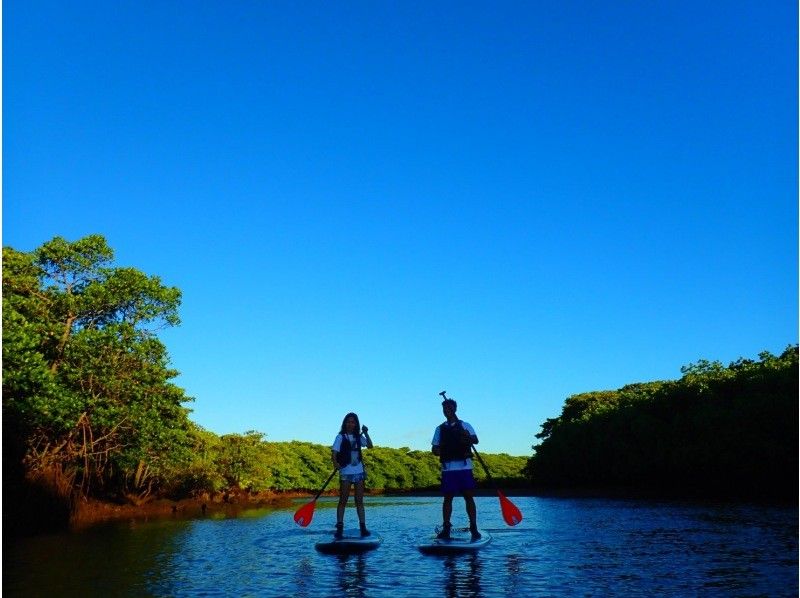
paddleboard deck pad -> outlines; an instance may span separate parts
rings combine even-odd
[[[324,554],[346,554],[363,553],[378,548],[383,541],[380,536],[372,532],[370,536],[362,537],[359,530],[345,530],[341,539],[332,538],[315,543],[315,549]]]
[[[466,533],[452,530],[450,539],[439,539],[434,536],[429,540],[420,544],[418,547],[423,554],[450,554],[474,552],[479,550],[487,545],[491,542],[491,535],[484,530],[479,530],[481,534],[481,538],[477,540],[473,541],[469,532]]]

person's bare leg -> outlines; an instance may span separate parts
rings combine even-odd
[[[449,539],[450,535],[452,508],[452,504],[454,495],[450,494],[444,496],[442,507],[443,523],[442,529],[438,536],[441,539]]]
[[[369,535],[365,522],[365,511],[363,502],[364,488],[364,481],[355,482],[354,498],[355,497],[356,508],[360,526],[361,534],[363,536]]]
[[[477,519],[476,506],[472,492],[464,492],[465,505],[470,524],[470,529],[473,540],[481,538],[481,536],[477,529]]]
[[[450,526],[450,523],[452,512],[453,495],[445,495],[444,498],[442,507],[443,519],[443,524],[446,526]]]
[[[336,525],[337,531],[336,535],[340,538],[343,528],[343,521],[345,509],[349,498],[351,482],[344,480],[340,480],[340,494],[337,506],[337,521]]]

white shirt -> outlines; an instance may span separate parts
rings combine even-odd
[[[451,471],[469,469],[473,467],[471,458],[467,458],[466,460],[460,459],[459,460],[443,462],[441,468],[444,471]],[[440,442],[440,426],[437,426],[432,441],[432,446],[439,446]],[[468,423],[464,421],[460,421],[461,424],[466,431],[472,436],[477,436],[472,426]],[[451,427],[455,426],[455,423],[446,422],[444,425]]]
[[[340,468],[340,472],[347,475],[354,474],[359,474],[364,472],[363,463],[358,460],[358,451],[355,449],[356,439],[355,435],[348,434],[347,437],[350,443],[351,448],[350,461],[348,464]],[[338,434],[331,448],[334,452],[339,452],[342,444],[342,434]],[[360,436],[362,449],[367,446],[367,440],[365,435],[361,434]]]

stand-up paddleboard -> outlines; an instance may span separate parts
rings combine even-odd
[[[366,552],[378,548],[382,542],[382,538],[373,531],[370,536],[362,537],[359,530],[355,530],[345,530],[341,539],[332,538],[328,540],[318,542],[314,545],[317,551],[327,554],[350,554]]]
[[[491,540],[491,535],[484,530],[479,530],[481,534],[481,538],[473,541],[468,530],[465,532],[453,529],[451,535],[451,539],[439,539],[434,536],[427,541],[420,544],[417,548],[424,554],[450,554],[474,552],[479,550],[489,544]]]

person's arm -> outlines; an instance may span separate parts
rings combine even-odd
[[[337,435],[332,448],[331,455],[333,465],[336,470],[339,470],[341,467],[338,462],[338,453],[339,453],[338,449],[341,445],[341,439],[340,435]]]
[[[434,436],[432,440],[432,448],[431,450],[434,455],[440,456],[440,444],[439,446],[440,438],[440,427],[437,426]]]
[[[364,436],[366,440],[366,447],[370,449],[373,448],[373,444],[371,439],[368,433],[368,427],[366,426],[362,426],[362,433]]]
[[[472,427],[464,422],[461,422],[462,440],[465,444],[478,444],[479,441]]]

